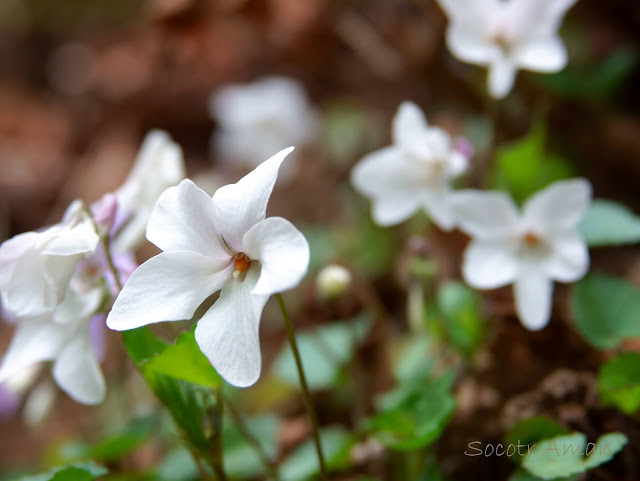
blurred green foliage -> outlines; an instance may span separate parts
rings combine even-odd
[[[640,354],[633,352],[623,352],[606,362],[601,368],[598,375],[598,391],[602,401],[606,404],[613,405],[625,413],[631,415],[638,411],[640,407]]]

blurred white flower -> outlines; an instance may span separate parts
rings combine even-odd
[[[18,318],[33,317],[52,312],[62,300],[67,290],[68,285],[78,263],[82,257],[93,253],[99,241],[99,237],[89,216],[85,213],[82,202],[77,199],[68,208],[61,222],[40,232],[29,232],[17,235],[0,245],[0,289],[4,306]]]
[[[353,168],[351,175],[351,182],[360,193],[372,200],[372,216],[375,222],[383,226],[397,224],[409,218],[420,209],[424,209],[430,218],[443,229],[448,230],[454,228],[455,220],[450,206],[451,192],[450,183],[467,169],[468,159],[453,146],[449,135],[440,127],[429,127],[423,113],[418,106],[411,102],[402,102],[393,121],[393,145],[367,155]]]
[[[253,83],[223,87],[213,93],[210,102],[210,112],[219,125],[219,131],[215,133],[212,142],[215,150],[220,153],[223,160],[244,162],[252,168],[258,165],[266,158],[290,145],[303,145],[311,141],[316,134],[318,121],[316,112],[310,106],[304,87],[297,81],[290,78],[273,76],[261,78]],[[295,159],[290,158],[281,175],[292,171]]]
[[[261,313],[269,296],[295,287],[305,275],[309,261],[309,246],[303,235],[287,220],[277,217],[265,218],[267,204],[276,180],[280,164],[293,148],[289,148],[280,152],[262,164],[235,184],[223,186],[211,197],[189,180],[182,181],[178,186],[167,189],[160,197],[153,211],[147,227],[147,238],[165,252],[148,260],[134,272],[118,297],[107,319],[107,326],[116,330],[126,330],[161,321],[190,319],[203,301],[216,291],[221,290],[220,297],[198,322],[195,333],[197,343],[221,376],[234,386],[245,387],[257,382],[261,369],[261,355],[258,335]]]
[[[501,98],[507,95],[512,88],[517,70],[522,69],[546,73],[556,72],[563,69],[567,62],[567,52],[558,32],[564,14],[578,0],[437,0],[450,20],[446,35],[447,45],[452,54],[460,60],[489,68],[488,87],[492,97]]]
[[[84,283],[72,282],[66,292],[64,299],[53,312],[38,317],[20,319],[13,338],[0,366],[0,383],[8,379],[32,365],[44,361],[53,361],[53,376],[58,386],[76,401],[86,404],[97,404],[103,400],[105,393],[105,384],[94,350],[88,328],[89,321],[99,309],[104,299],[104,290],[98,286],[86,292]]]
[[[117,234],[112,240],[112,246],[115,253],[132,252],[144,239],[146,225],[154,205],[161,193],[167,188],[175,185],[186,177],[181,147],[173,141],[165,131],[153,130],[146,135],[134,164],[127,178],[123,184],[115,193],[117,200],[117,217],[116,224]]]
[[[578,280],[586,274],[589,264],[589,256],[586,244],[576,229],[590,202],[591,188],[590,183],[582,178],[555,183],[532,196],[524,205],[521,216],[511,199],[504,193],[469,190],[457,193],[454,202],[454,208],[461,229],[473,237],[464,254],[463,275],[466,282],[473,287],[481,289],[492,289],[513,283],[516,308],[519,317],[524,326],[531,330],[541,329],[548,323],[551,312],[553,281],[570,282]]]
[[[331,264],[324,267],[318,274],[316,278],[316,284],[318,292],[322,298],[328,300],[337,298],[345,292],[351,283],[352,277],[348,269],[342,266],[334,264]]]

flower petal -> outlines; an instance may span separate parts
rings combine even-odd
[[[563,42],[556,34],[551,37],[540,39],[533,41],[527,42],[518,48],[514,54],[514,61],[522,68],[529,70],[547,73],[557,72],[561,70],[566,66],[568,58],[566,49]]]
[[[115,330],[127,330],[158,322],[190,319],[201,303],[210,295],[220,289],[231,276],[231,264],[227,261],[222,261],[195,253],[182,251],[160,253],[141,265],[132,275],[117,298],[107,320],[108,328]]]
[[[373,200],[372,213],[375,222],[384,226],[396,224],[409,218],[421,205],[420,191],[425,187],[420,185],[419,180],[416,175],[416,166],[398,147],[388,147],[366,155],[353,169],[351,173],[351,181],[356,190]]]
[[[94,354],[87,333],[82,334],[74,339],[65,346],[55,362],[53,368],[53,377],[60,388],[76,401],[85,404],[98,404],[103,401],[106,391],[105,381],[96,358]]]
[[[583,277],[587,273],[589,266],[589,253],[585,242],[577,232],[571,232],[553,238],[552,243],[552,252],[551,256],[546,263],[546,273],[553,279],[562,282],[573,282]]]
[[[20,322],[0,367],[0,383],[29,366],[42,361],[53,360],[58,354],[68,339],[69,331],[67,327],[45,320],[25,320]]]
[[[558,181],[538,192],[528,199],[523,208],[523,217],[527,226],[540,232],[552,233],[559,230],[573,229],[580,221],[587,209],[591,198],[591,184],[585,179],[578,178],[566,181]]]
[[[213,196],[213,202],[215,207],[218,229],[227,244],[237,252],[241,252],[242,246],[242,237],[254,225],[265,218],[267,204],[277,178],[279,168],[284,159],[294,148],[290,147],[281,151],[261,164],[235,184],[226,185],[218,189]]]
[[[453,56],[462,61],[478,65],[487,65],[501,54],[494,44],[483,39],[477,28],[469,29],[469,25],[454,23],[449,26],[446,33],[446,38],[447,46]]]
[[[288,221],[279,217],[270,217],[253,226],[243,237],[244,252],[252,259],[258,260],[261,265],[260,276],[256,285],[251,294],[270,295],[288,290],[297,286],[306,274],[308,269],[310,254],[308,242],[302,233]]]
[[[514,84],[517,70],[516,67],[511,60],[501,57],[492,62],[489,67],[488,84],[489,93],[493,98],[498,99],[506,97],[511,90]]]
[[[0,290],[6,290],[10,278],[16,265],[19,261],[20,257],[30,249],[34,248],[42,235],[35,232],[27,232],[15,236],[7,240],[0,245]]]
[[[514,252],[511,246],[505,242],[471,241],[464,253],[463,268],[463,275],[466,283],[475,288],[482,289],[492,289],[507,285],[515,280],[518,270],[517,260]]]
[[[88,319],[99,309],[104,297],[104,292],[102,288],[98,287],[82,293],[71,287],[67,291],[64,298],[53,313],[53,321],[60,323],[70,323]]]
[[[553,287],[553,283],[544,273],[542,269],[536,268],[526,268],[521,270],[517,278],[514,283],[514,290],[516,309],[521,323],[528,329],[533,331],[541,329],[546,326],[550,318],[551,312]]]
[[[392,135],[394,144],[408,153],[416,153],[418,156],[423,151],[424,137],[428,127],[427,121],[422,111],[415,103],[408,101],[404,101],[399,107],[392,124]]]
[[[200,348],[210,361],[218,373],[229,383],[238,387],[248,387],[256,382],[261,373],[261,353],[259,341],[259,326],[261,313],[269,296],[251,294],[259,275],[259,266],[253,266],[248,270],[245,279],[234,279],[222,289],[220,297],[198,322],[195,332],[195,338]]]
[[[474,237],[481,239],[494,239],[512,235],[517,231],[519,223],[517,210],[509,195],[499,192],[488,192],[469,189],[454,193],[451,201],[461,230]]]
[[[216,225],[214,204],[208,194],[198,187],[190,179],[185,179],[177,186],[166,189],[160,196],[150,216],[146,231],[147,239],[164,251],[191,251],[207,256],[223,258],[230,258],[230,253],[223,243]]]
[[[448,231],[454,228],[457,220],[451,203],[452,195],[449,189],[444,189],[440,192],[427,192],[422,196],[424,209],[430,218],[443,230]]]
[[[92,223],[88,219],[77,225],[70,229],[65,229],[61,231],[51,239],[41,251],[43,255],[69,256],[79,254],[86,254],[94,252],[99,242],[99,237],[94,228]]]
[[[46,276],[48,272],[46,268],[46,264],[56,260],[64,259],[66,261],[59,264],[65,268],[60,271],[52,271],[51,275],[62,276],[68,282],[67,272],[70,270],[65,267],[70,257],[41,256],[34,250],[21,257],[3,292],[7,309],[18,318],[32,318],[53,310],[61,299],[66,285],[56,283],[52,285]],[[75,264],[70,267],[75,268]]]

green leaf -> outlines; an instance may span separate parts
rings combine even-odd
[[[535,445],[538,441],[560,435],[567,434],[568,430],[553,420],[545,416],[535,416],[516,423],[505,436],[505,445],[524,446],[529,447]],[[517,462],[521,461],[521,456],[517,456],[511,459]]]
[[[587,243],[591,247],[630,244],[640,242],[640,217],[636,216],[630,209],[625,206],[609,200],[601,199],[594,199],[584,217],[579,225],[579,230]]]
[[[265,472],[265,466],[255,449],[247,440],[234,423],[231,418],[227,418],[224,423],[223,440],[225,470],[231,477],[246,478],[253,478]],[[270,415],[246,418],[246,427],[262,447],[264,453],[272,460],[277,456],[278,448],[277,436],[281,426],[280,420],[276,416]]]
[[[145,418],[137,420],[130,424],[124,432],[104,439],[91,447],[88,453],[88,457],[104,462],[117,461],[134,450],[149,438],[152,432],[153,426],[153,418]]]
[[[519,467],[508,479],[508,481],[541,481],[541,478],[530,473],[523,468]],[[579,475],[573,475],[571,476],[554,478],[553,481],[576,481],[579,477]]]
[[[586,468],[589,469],[600,465],[610,460],[627,444],[628,440],[624,434],[617,432],[602,435],[596,442],[592,450],[590,452],[590,447],[587,447],[587,453],[589,454],[584,463]]]
[[[330,388],[335,383],[341,370],[353,354],[356,341],[364,338],[371,324],[367,317],[358,317],[350,321],[334,323],[319,328],[311,332],[299,332],[296,336],[309,387],[314,390]],[[299,386],[299,380],[294,358],[288,343],[279,354],[274,365],[274,371],[279,379],[293,386]]]
[[[627,444],[627,437],[620,433],[610,433],[602,436],[594,443],[587,443],[586,436],[582,433],[576,432],[540,441],[525,458],[522,464],[530,473],[543,479],[554,479],[565,476],[570,476],[581,473],[607,462]]]
[[[543,122],[538,122],[525,137],[499,148],[496,153],[495,164],[492,174],[493,187],[502,190],[508,190],[516,201],[521,204],[529,196],[553,182],[572,177],[574,173],[571,164],[565,159],[559,156],[545,151],[546,136]]]
[[[167,343],[156,337],[148,327],[142,327],[137,329],[123,332],[123,338],[126,350],[134,361],[145,380],[156,396],[169,410],[175,422],[183,431],[193,446],[202,451],[210,450],[210,440],[207,434],[208,413],[212,408],[213,399],[209,391],[201,386],[166,375],[148,367],[148,360],[154,356],[159,354],[167,347]]]
[[[384,445],[391,449],[398,450],[414,450],[425,446],[436,440],[443,431],[455,408],[455,400],[450,392],[453,381],[453,372],[433,381],[420,376],[401,384],[393,391],[385,396],[380,403],[383,407],[382,411],[369,420],[366,424],[367,430]]]
[[[590,274],[579,282],[575,287],[572,298],[572,307],[575,318],[576,326],[582,336],[595,347],[601,349],[609,349],[617,347],[623,340],[640,336],[640,291],[634,286],[622,280],[612,277],[599,274]]]
[[[609,360],[602,366],[598,375],[598,391],[603,402],[609,405],[614,405],[627,414],[634,414],[640,406],[640,354],[632,352],[623,352],[614,358]]]
[[[91,481],[108,473],[107,469],[92,462],[85,462],[83,463],[77,463],[70,466],[58,467],[53,469],[49,472],[31,476],[24,476],[14,479],[14,481]]]
[[[319,473],[319,465],[313,439],[309,439],[294,450],[280,465],[280,476],[283,481],[302,481],[310,478]],[[354,442],[353,436],[341,427],[336,426],[334,427],[325,427],[320,430],[320,439],[327,468],[330,471],[340,469],[348,465],[349,461],[349,451]]]
[[[158,481],[196,481],[200,479],[198,469],[188,449],[180,447],[166,454],[161,462],[156,469],[153,478]]]
[[[451,281],[441,285],[437,295],[438,306],[443,317],[445,330],[453,345],[460,349],[465,355],[471,355],[482,339],[485,325],[480,312],[480,297],[477,292],[459,282]]]
[[[220,377],[206,357],[201,351],[195,340],[195,332],[192,330],[181,334],[175,344],[165,347],[162,352],[154,356],[147,361],[145,368],[171,377],[214,388],[220,385],[222,381]]]
[[[585,435],[577,432],[566,435],[558,436],[550,439],[542,440],[536,445],[524,459],[522,465],[532,474],[546,480],[566,476],[577,474],[586,471],[583,460],[584,451],[587,445]]]

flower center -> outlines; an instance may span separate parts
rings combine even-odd
[[[238,253],[234,255],[234,264],[235,270],[233,274],[234,278],[238,278],[241,274],[249,269],[252,263],[251,259],[243,253]]]
[[[541,241],[538,236],[531,232],[529,232],[524,235],[523,240],[526,245],[531,248],[534,248],[540,245]]]

